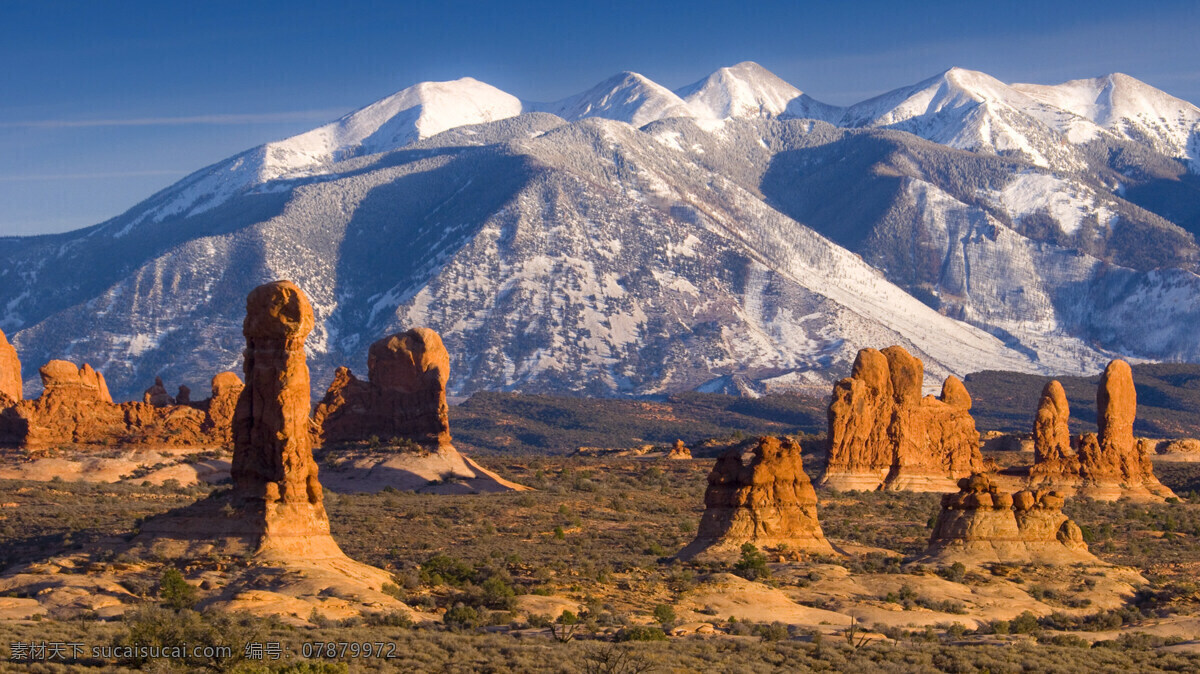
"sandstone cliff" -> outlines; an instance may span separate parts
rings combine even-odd
[[[708,487],[705,494],[705,510],[694,541],[678,554],[681,559],[735,556],[743,543],[751,543],[760,548],[785,545],[791,550],[833,554],[833,548],[825,538],[818,522],[816,494],[802,466],[800,447],[794,440],[764,437],[731,449],[719,457],[708,478]]]
[[[892,346],[882,352],[866,348],[858,353],[851,376],[835,385],[828,413],[829,427],[828,461],[820,484],[844,490],[903,489],[917,491],[950,491],[957,478],[982,470],[985,464],[979,450],[979,434],[970,415],[971,399],[962,382],[952,376],[944,382],[940,398],[922,395],[923,363],[899,346]]]
[[[1012,494],[998,490],[986,475],[977,474],[959,481],[960,492],[943,496],[941,512],[934,527],[929,546],[920,561],[933,561],[945,563],[962,562],[966,564],[1035,562],[1045,564],[1101,563],[1088,552],[1079,527],[1061,512],[1065,500],[1056,492],[1045,490],[1025,490]]]

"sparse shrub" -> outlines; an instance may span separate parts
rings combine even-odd
[[[196,600],[196,591],[194,587],[187,583],[180,571],[175,568],[168,568],[163,574],[160,581],[158,594],[160,601],[165,607],[177,610],[189,609],[195,606]]]
[[[677,616],[675,611],[670,605],[664,604],[659,604],[654,607],[653,613],[655,620],[661,624],[666,625],[675,621]]]
[[[751,543],[747,542],[742,545],[740,559],[734,566],[734,573],[751,581],[768,578],[770,574],[766,556]]]
[[[460,603],[447,610],[443,617],[443,622],[446,626],[455,631],[473,630],[484,624],[484,618],[477,609]]]
[[[942,568],[938,570],[938,575],[947,580],[957,583],[962,583],[966,577],[966,566],[961,562],[954,562],[951,566]]]
[[[621,629],[616,636],[616,641],[620,642],[635,641],[665,641],[667,637],[664,631],[660,627],[645,625],[634,625]]]

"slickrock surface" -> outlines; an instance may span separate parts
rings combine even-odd
[[[733,448],[720,456],[708,477],[704,511],[695,540],[678,554],[680,559],[729,557],[737,555],[742,544],[749,542],[760,548],[787,545],[790,550],[833,554],[833,548],[825,538],[817,518],[816,494],[802,466],[800,446],[792,439],[764,438]]]
[[[438,493],[473,493],[527,489],[497,476],[459,453],[451,442],[446,387],[449,375],[449,356],[438,333],[426,328],[415,328],[383,338],[370,346],[368,361],[368,381],[358,380],[348,368],[341,366],[313,416],[313,434],[326,448],[326,459],[334,467],[327,476],[330,487],[338,491],[375,492],[388,488]],[[344,447],[343,443],[370,441],[376,447]]]
[[[9,403],[23,399],[22,390],[23,386],[21,372],[21,366],[17,352],[14,346],[9,343],[4,333],[0,329],[0,408],[5,405],[4,399],[7,397]]]
[[[685,446],[682,440],[677,440],[669,451],[665,458],[671,460],[684,460],[693,458],[690,449]]]
[[[899,346],[892,346],[881,352],[868,348],[859,352],[850,377],[835,384],[829,411],[829,459],[820,484],[843,490],[899,489],[917,491],[952,491],[957,478],[982,470],[985,464],[979,449],[979,434],[970,415],[971,399],[962,382],[952,376],[945,380],[940,398],[929,396],[922,398],[923,363]]]
[[[1063,497],[1056,492],[1047,490],[1024,490],[1011,494],[999,490],[986,475],[977,474],[959,481],[960,492],[943,496],[941,512],[934,527],[929,547],[920,561],[961,562],[965,564],[1034,562],[1045,564],[1103,563],[1088,552],[1079,527],[1062,513]]]
[[[1035,486],[1050,487],[1067,494],[1076,493],[1100,500],[1115,500],[1124,496],[1139,500],[1162,500],[1174,496],[1173,492],[1158,481],[1153,472],[1149,445],[1133,437],[1133,426],[1136,415],[1136,392],[1130,367],[1124,360],[1113,360],[1106,367],[1097,390],[1098,434],[1085,434],[1072,440],[1066,424],[1069,413],[1063,388],[1055,380],[1047,384],[1040,401],[1034,428],[1035,444],[1035,464],[1030,470],[1030,483]]]

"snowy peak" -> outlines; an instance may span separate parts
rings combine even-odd
[[[748,61],[717,70],[706,78],[676,91],[697,117],[712,119],[777,117],[784,113],[791,101],[802,95],[801,91],[756,63]]]
[[[1115,73],[1103,77],[1075,80],[1056,85],[1014,84],[1013,88],[1037,100],[1088,120],[1121,137],[1151,145],[1155,150],[1171,156],[1189,159],[1196,167],[1200,142],[1200,107],[1177,98],[1125,74]]]
[[[697,118],[715,120],[777,117],[815,119],[835,123],[842,114],[844,109],[817,101],[757,63],[748,61],[717,70],[706,78],[676,91]]]
[[[554,114],[568,121],[576,121],[590,116],[626,122],[638,127],[662,119],[673,117],[695,117],[683,99],[668,89],[637,73],[624,71],[584,92],[553,103],[533,105],[534,109]]]
[[[960,68],[952,68],[939,75],[907,87],[903,87],[851,106],[846,111],[841,120],[842,126],[859,127],[888,127],[916,118],[956,110],[966,111],[986,102],[1010,102],[1021,95],[1000,81],[984,73]]]
[[[425,82],[415,85],[319,128],[266,146],[261,180],[265,181],[357,154],[369,154],[396,149],[455,127],[501,120],[521,114],[522,105],[519,99],[483,82],[468,77],[448,82]]]

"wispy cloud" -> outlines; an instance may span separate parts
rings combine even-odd
[[[176,170],[144,170],[142,171],[104,172],[42,174],[0,175],[0,182],[39,181],[74,180],[84,180],[155,176],[175,176],[184,175],[188,171]]]
[[[265,113],[237,114],[218,114],[172,117],[148,117],[117,119],[65,120],[32,120],[0,122],[0,128],[44,128],[48,129],[102,127],[178,126],[189,125],[239,125],[323,121],[332,120],[346,113],[346,108]]]

